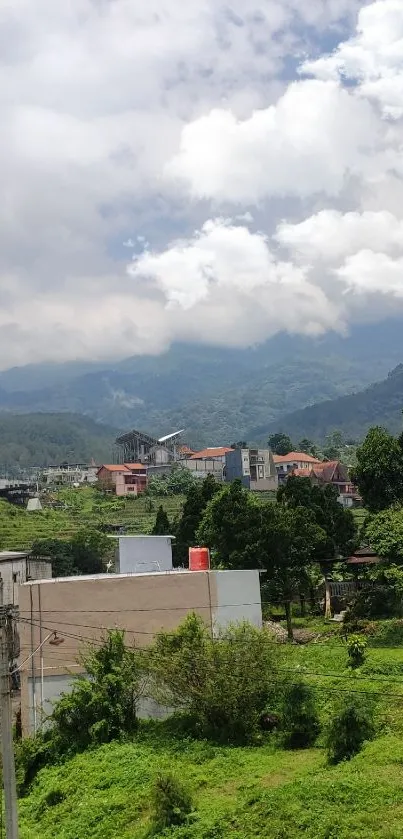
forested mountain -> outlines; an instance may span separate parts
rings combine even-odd
[[[119,428],[137,427],[159,436],[182,427],[186,428],[186,439],[195,446],[228,442],[242,438],[253,440],[255,429],[261,435],[281,417],[306,406],[353,392],[383,376],[403,359],[400,321],[390,321],[383,324],[356,327],[347,338],[332,332],[317,340],[282,333],[255,348],[241,349],[176,344],[161,356],[139,356],[108,364],[75,362],[66,364],[48,364],[17,368],[0,373],[0,410],[14,413],[43,412],[67,412],[87,415],[100,422]]]
[[[90,418],[67,413],[63,414],[38,414],[21,415],[0,414],[0,473],[11,473],[20,467],[55,465],[65,462],[90,462],[92,457],[97,463],[111,459],[113,444],[117,431],[107,426],[100,425]]]
[[[384,380],[354,394],[326,401],[286,415],[265,427],[253,427],[249,433],[258,439],[267,440],[267,434],[280,429],[295,439],[307,438],[322,442],[328,433],[336,429],[341,429],[345,438],[362,439],[370,426],[383,425],[392,432],[397,433],[403,431],[403,364],[399,364]]]

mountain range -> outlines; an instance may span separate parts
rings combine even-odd
[[[98,435],[100,422],[109,427],[103,439],[108,450],[115,431],[135,427],[159,436],[184,427],[186,440],[195,447],[228,443],[241,439],[264,443],[272,429],[289,431],[296,440],[304,436],[320,440],[331,430],[339,427],[347,436],[360,437],[374,421],[386,423],[394,429],[399,428],[401,404],[403,400],[403,369],[398,366],[403,360],[402,323],[396,319],[374,325],[366,324],[355,327],[347,337],[332,332],[316,339],[282,333],[262,344],[246,350],[191,344],[176,344],[160,356],[137,356],[113,363],[71,362],[64,364],[39,364],[7,370],[0,374],[0,420],[11,414],[79,414],[93,420]],[[0,447],[5,438],[0,423]],[[387,379],[388,371],[397,368]]]

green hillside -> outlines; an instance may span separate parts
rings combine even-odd
[[[18,414],[0,413],[0,471],[12,471],[19,467],[43,466],[61,463],[65,461],[80,463],[90,462],[92,458],[98,463],[109,461],[112,455],[113,443],[117,433],[116,429],[96,422],[92,418],[66,413],[44,413]]]
[[[261,439],[267,439],[267,434],[280,429],[296,440],[305,437],[323,442],[327,434],[339,428],[346,439],[361,439],[370,427],[376,425],[384,426],[394,433],[399,433],[402,429],[403,391],[403,365],[399,365],[382,381],[376,383],[354,394],[326,401],[285,415],[264,427],[252,427],[250,434]]]
[[[0,549],[16,550],[30,548],[35,541],[49,538],[68,539],[78,530],[85,528],[98,529],[103,525],[112,524],[121,524],[125,526],[128,533],[149,533],[154,524],[158,506],[162,504],[171,522],[180,512],[183,502],[182,496],[175,496],[152,499],[141,497],[134,499],[112,499],[102,500],[94,490],[88,487],[73,491],[61,491],[57,497],[66,503],[66,509],[55,509],[45,508],[41,511],[28,512],[24,509],[0,500]]]
[[[104,365],[85,363],[40,365],[0,372],[0,410],[13,413],[64,412],[85,415],[115,428],[124,429],[135,427],[159,436],[185,427],[187,442],[196,447],[229,443],[236,439],[253,439],[251,429],[262,428],[264,433],[273,421],[297,409],[353,392],[386,375],[388,371],[402,360],[400,322],[391,320],[385,323],[355,327],[347,337],[332,332],[316,339],[282,333],[257,346],[242,349],[192,344],[175,344],[159,356],[139,356]]]
[[[175,735],[169,723],[143,723],[133,742],[115,743],[76,756],[65,763],[41,770],[30,794],[20,801],[21,839],[145,839],[154,835],[182,839],[301,839],[401,839],[403,814],[403,711],[403,653],[395,622],[385,622],[380,633],[371,642],[365,667],[356,675],[346,670],[346,650],[333,624],[330,628],[337,634],[324,635],[317,641],[287,648],[288,668],[305,676],[314,685],[322,721],[326,723],[335,701],[345,692],[370,694],[377,698],[378,737],[350,762],[330,768],[319,739],[318,747],[305,750],[284,750],[274,735],[257,747],[225,747]],[[186,825],[155,834],[150,831],[151,791],[154,780],[161,770],[175,773],[190,786],[196,809]],[[396,646],[382,646],[388,634]]]

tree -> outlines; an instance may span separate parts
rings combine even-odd
[[[204,513],[207,504],[221,488],[220,484],[215,480],[213,476],[209,475],[203,481],[198,480],[188,490],[181,517],[177,526],[173,548],[174,565],[178,567],[187,563],[189,547],[197,545],[197,539],[196,535]]]
[[[315,445],[312,441],[307,438],[303,438],[298,444],[298,451],[303,452],[312,456],[315,457],[317,456],[317,449]]]
[[[162,773],[160,772],[155,780],[152,791],[152,797],[153,827],[155,832],[160,833],[171,827],[180,825],[186,822],[188,816],[191,812],[193,808],[192,796],[187,786],[177,777],[169,772]]]
[[[283,603],[286,615],[288,638],[293,639],[291,604],[295,596],[308,591],[310,583],[309,573],[311,564],[315,556],[320,553],[326,540],[326,533],[316,522],[312,512],[300,506],[293,509],[280,504],[267,504],[264,510],[258,545],[252,549],[251,560],[266,570],[264,590],[272,602]]]
[[[252,548],[259,540],[259,532],[262,514],[262,507],[252,494],[243,487],[240,480],[236,480],[229,484],[224,486],[212,499],[207,505],[196,536],[198,543],[207,545],[215,554],[216,562],[226,568],[237,568],[248,567]]]
[[[155,698],[162,704],[187,714],[188,723],[193,733],[203,737],[211,737],[221,742],[240,743],[251,742],[259,732],[261,714],[276,701],[278,690],[278,649],[269,634],[264,630],[259,630],[247,623],[236,624],[228,627],[214,638],[200,617],[193,613],[187,616],[175,632],[162,632],[158,634],[150,651],[150,670],[153,677],[151,683]]]
[[[59,754],[81,751],[93,745],[109,742],[134,732],[137,727],[136,703],[142,692],[142,672],[138,651],[125,646],[124,633],[117,630],[109,631],[100,647],[89,647],[81,659],[89,678],[82,676],[74,677],[72,691],[62,696],[56,703],[50,716],[50,735]]]
[[[291,440],[289,436],[281,432],[271,435],[268,441],[268,446],[272,451],[274,453],[278,455],[286,455],[293,451],[293,445]]]
[[[317,524],[326,534],[326,541],[319,545],[315,558],[322,559],[346,556],[354,549],[357,537],[357,531],[354,517],[351,511],[346,509],[339,503],[337,489],[329,485],[322,487],[312,485],[310,479],[297,476],[290,476],[277,492],[277,499],[279,503],[293,509],[303,507],[312,513]]]
[[[170,535],[171,531],[171,527],[168,516],[165,510],[161,504],[157,511],[156,519],[153,528],[151,532],[154,535]]]
[[[104,534],[94,530],[79,530],[70,541],[74,567],[78,573],[85,574],[95,574],[100,573],[105,570],[105,557],[111,549],[111,542]]]
[[[374,427],[369,430],[363,443],[357,450],[356,456],[357,462],[352,477],[362,497],[365,507],[372,512],[378,512],[403,501],[403,441],[401,437],[397,439],[382,427]]]
[[[390,509],[384,510],[368,518],[364,525],[363,531],[363,535],[365,539],[374,551],[383,559],[399,564],[403,564],[403,509],[400,507],[395,509]]]
[[[246,449],[248,448],[248,444],[247,441],[242,440],[235,443],[232,443],[230,447],[233,449]]]
[[[45,539],[34,542],[32,548],[32,553],[34,557],[42,557],[50,560],[52,568],[52,577],[58,577],[71,576],[75,573],[73,556],[70,542],[57,539]]]

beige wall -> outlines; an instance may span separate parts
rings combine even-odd
[[[108,628],[118,627],[127,631],[127,642],[133,641],[139,647],[148,645],[157,631],[176,628],[190,610],[194,610],[201,615],[207,625],[211,625],[211,585],[208,574],[200,573],[171,572],[142,575],[103,575],[96,578],[73,578],[20,586],[20,627],[21,661],[27,659],[51,630],[57,630],[64,638],[64,643],[56,647],[46,643],[43,647],[43,664],[38,652],[21,672],[22,723],[25,732],[29,729],[29,709],[30,701],[28,680],[35,678],[36,686],[36,703],[40,717],[41,668],[45,677],[77,672],[77,658],[80,650],[86,642],[100,639]]]
[[[197,612],[213,632],[232,621],[247,620],[261,627],[261,607],[258,571],[221,571],[195,572],[175,571],[126,575],[102,575],[91,577],[79,577],[28,583],[20,587],[20,627],[21,661],[31,658],[21,671],[21,691],[22,723],[25,734],[32,730],[35,704],[38,724],[42,715],[41,687],[45,701],[54,699],[69,688],[69,675],[83,671],[77,664],[80,649],[92,641],[99,641],[108,629],[118,628],[126,631],[126,641],[140,647],[149,645],[159,630],[173,631],[191,610]],[[41,651],[31,657],[33,652],[53,629],[65,640],[57,647],[46,642]]]

